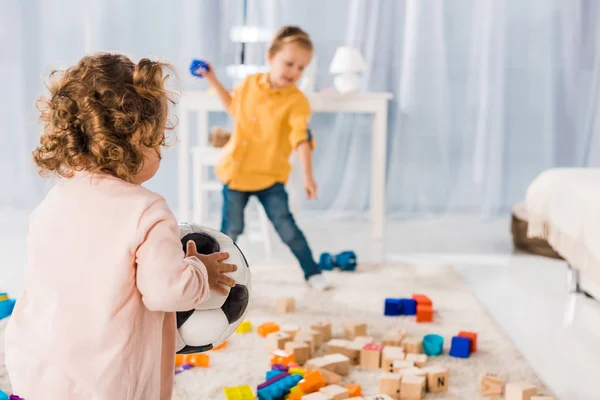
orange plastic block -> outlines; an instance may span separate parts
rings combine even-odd
[[[262,324],[257,328],[258,334],[265,338],[268,334],[279,331],[280,329],[278,324],[274,322],[267,322]]]
[[[301,400],[305,393],[301,392],[291,392],[287,398],[287,400]]]
[[[201,353],[196,353],[192,354],[177,354],[175,358],[175,363],[177,367],[185,364],[189,364],[198,367],[208,367],[210,358],[208,355]]]
[[[273,352],[270,360],[271,364],[271,365],[278,364],[288,366],[295,361],[295,358],[293,353],[288,353],[282,350],[278,349]]]
[[[477,333],[464,331],[460,331],[458,335],[460,337],[468,338],[472,340],[471,341],[470,352],[473,353],[477,351]]]
[[[218,346],[212,349],[213,351],[220,350],[226,347],[227,345],[227,341],[224,342]]]
[[[315,392],[319,390],[325,386],[325,381],[323,377],[319,371],[311,371],[305,373],[304,377],[298,384],[298,386],[302,392],[307,394]]]
[[[362,396],[362,390],[360,385],[354,384],[348,384],[350,385],[345,385],[344,388],[348,390],[350,398],[351,397],[357,397]]]
[[[433,318],[433,310],[432,306],[417,304],[416,322],[432,322]]]
[[[412,297],[415,301],[416,300],[418,305],[427,305],[432,306],[432,302],[429,297],[423,294],[413,294]]]

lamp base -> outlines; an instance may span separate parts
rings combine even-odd
[[[360,80],[357,74],[349,73],[342,73],[344,74],[337,75],[334,79],[334,86],[338,92],[344,94],[356,92],[359,90]]]

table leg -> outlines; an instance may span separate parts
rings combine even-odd
[[[371,173],[370,204],[372,235],[374,240],[383,240],[384,234],[385,202],[386,166],[387,150],[386,152],[387,134],[387,102],[383,102],[374,114],[372,132]]]

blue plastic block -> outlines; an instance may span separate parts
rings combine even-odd
[[[467,358],[470,356],[471,340],[470,338],[466,338],[462,337],[454,336],[451,343],[450,356],[461,358]]]
[[[290,392],[291,388],[297,385],[299,381],[303,379],[300,375],[289,375],[284,378],[258,390],[257,393],[259,400],[276,400],[282,398]]]
[[[9,398],[8,394],[7,394],[1,390],[0,391],[0,400],[9,400]]]
[[[385,300],[384,315],[389,316],[396,316],[401,315],[401,306],[402,308],[401,299],[387,298]]]
[[[267,381],[285,372],[286,371],[276,370],[270,370],[266,372],[266,378],[265,380]]]
[[[400,298],[401,304],[401,315],[416,315],[417,302],[413,299],[403,298],[401,300]]]
[[[12,299],[7,299],[9,300],[0,301],[0,320],[5,318],[11,315],[13,311],[16,301]]]
[[[429,334],[424,336],[423,341],[423,347],[424,353],[428,356],[438,356],[442,354],[443,350],[444,339],[442,336],[434,334]]]

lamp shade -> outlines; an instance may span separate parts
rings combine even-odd
[[[344,46],[337,49],[329,69],[330,73],[334,74],[351,73],[358,73],[366,71],[366,63],[359,50],[351,47]]]
[[[272,38],[272,31],[269,29],[256,26],[234,26],[230,31],[230,40],[235,43],[265,43],[269,42]]]

